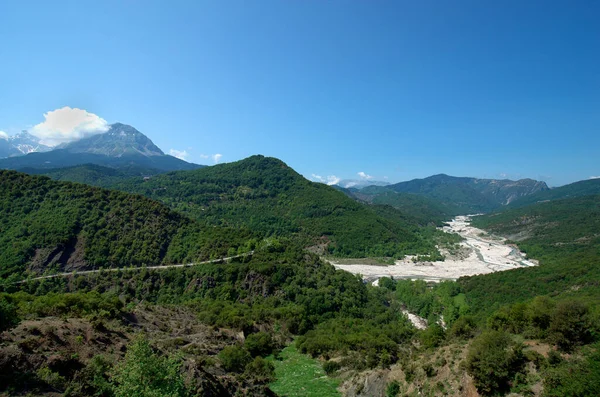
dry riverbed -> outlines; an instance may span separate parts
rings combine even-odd
[[[373,281],[381,277],[393,277],[397,279],[422,279],[429,281],[454,280],[462,276],[469,276],[538,265],[536,261],[527,259],[525,254],[519,251],[516,247],[505,244],[505,239],[491,235],[482,230],[470,225],[471,216],[458,216],[442,229],[446,232],[459,234],[466,239],[461,242],[460,255],[451,255],[447,252],[440,252],[446,257],[446,261],[426,262],[416,262],[409,256],[388,266],[374,265],[357,258],[350,263],[346,260],[342,262],[330,261],[335,267],[356,274],[362,275],[365,279]]]

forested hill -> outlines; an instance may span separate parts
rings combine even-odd
[[[419,194],[456,208],[463,213],[487,212],[508,204],[520,197],[527,196],[536,192],[548,190],[547,185],[543,182],[528,179],[524,179],[516,181],[508,180],[482,179],[463,177],[455,177],[442,174],[422,179],[417,179],[388,186],[387,188],[397,192]]]
[[[547,295],[567,297],[583,296],[596,303],[600,303],[600,294],[598,288],[600,281],[600,195],[595,195],[540,203],[520,208],[474,218],[473,225],[507,237],[516,242],[521,250],[531,257],[541,261],[538,267],[496,273],[483,276],[461,279],[466,292],[474,305],[487,312],[503,304],[523,301],[538,295]]]
[[[534,194],[522,197],[519,199],[511,203],[508,207],[513,208],[523,207],[532,204],[548,201],[594,195],[600,195],[600,179],[591,179],[576,182],[566,185],[548,190],[540,191]]]
[[[330,253],[341,256],[396,256],[408,253],[431,253],[436,250],[431,239],[423,238],[417,232],[418,227],[410,218],[403,219],[399,213],[393,220],[378,214],[378,209],[358,203],[332,187],[308,181],[280,160],[258,155],[237,162],[219,165],[191,171],[176,172],[155,176],[148,180],[134,178],[115,184],[112,188],[137,193],[161,201],[177,211],[209,225],[219,226],[244,227],[265,236],[291,236],[304,240],[307,245],[318,243],[327,244]]]
[[[238,247],[246,236],[239,228],[236,232],[222,229],[202,229],[198,224],[171,210],[162,204],[144,197],[72,183],[51,181],[48,177],[32,176],[12,171],[0,171],[0,277],[5,278],[11,275],[20,276],[23,271],[43,272],[47,270],[79,269],[93,267],[144,265],[155,265],[163,263],[178,263],[182,261],[207,259],[210,255],[217,256],[226,254],[232,244]]]

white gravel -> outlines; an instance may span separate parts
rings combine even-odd
[[[381,277],[390,277],[406,279],[423,279],[427,281],[453,280],[463,276],[483,274],[537,265],[537,261],[526,259],[526,255],[513,246],[505,245],[505,239],[489,235],[482,230],[470,226],[471,216],[458,216],[442,229],[447,232],[457,233],[466,239],[460,244],[469,251],[465,258],[456,258],[433,262],[413,262],[411,257],[396,261],[394,265],[385,266],[361,264],[358,258],[355,264],[342,264],[330,261],[336,268],[344,270],[354,274],[359,274],[368,280],[376,280]]]

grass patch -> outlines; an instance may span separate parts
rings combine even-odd
[[[341,395],[337,388],[340,385],[338,380],[327,377],[322,367],[318,361],[297,351],[295,344],[293,343],[281,352],[276,359],[272,356],[267,358],[275,364],[275,373],[277,380],[269,385],[272,391],[283,397],[289,397],[302,396],[337,397]]]

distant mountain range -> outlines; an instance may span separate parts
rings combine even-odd
[[[44,152],[52,150],[52,148],[41,144],[39,139],[26,131],[23,131],[15,135],[4,138],[5,137],[0,136],[0,158],[19,156],[25,155],[34,152]]]
[[[40,173],[39,170],[45,170],[89,164],[122,170],[131,175],[151,175],[167,171],[196,169],[203,166],[190,163],[166,154],[159,148],[146,136],[131,126],[120,123],[116,123],[111,125],[107,132],[85,138],[53,148],[41,145],[36,137],[25,132],[5,140],[0,139],[0,157],[8,157],[0,160],[0,168],[26,171],[32,173]]]
[[[335,184],[340,187],[348,189],[353,188],[360,189],[369,186],[387,186],[391,184],[389,182],[381,181],[364,180],[364,179],[360,180],[352,179],[345,179]]]
[[[545,182],[528,179],[524,179],[516,181],[508,180],[483,179],[464,177],[454,177],[443,174],[439,174],[422,179],[417,179],[386,186],[370,186],[360,189],[349,189],[346,193],[360,200],[376,204],[387,204],[399,209],[420,207],[426,212],[436,211],[435,214],[449,216],[470,213],[483,213],[492,211],[507,205],[529,195],[550,190]],[[421,199],[414,197],[419,195]]]

